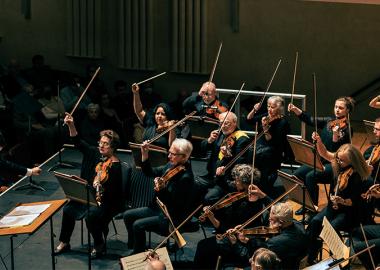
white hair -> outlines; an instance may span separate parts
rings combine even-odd
[[[276,217],[280,220],[287,223],[292,221],[293,217],[293,210],[290,204],[286,202],[284,203],[280,202],[272,206],[271,210],[271,214],[275,217]]]
[[[178,148],[179,152],[185,155],[187,156],[185,157],[190,157],[191,153],[193,149],[193,146],[191,142],[185,139],[181,138],[177,138],[173,141],[172,146]]]

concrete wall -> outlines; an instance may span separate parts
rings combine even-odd
[[[282,57],[282,63],[270,90],[277,92],[289,92],[291,87],[295,52],[300,52],[296,87],[296,93],[311,95],[312,82],[311,75],[314,71],[317,75],[319,115],[330,113],[336,97],[350,94],[380,76],[380,15],[380,5],[345,4],[282,0],[239,0],[239,32],[233,32],[230,22],[232,0],[207,0],[208,63],[211,69],[219,42],[223,40],[223,48],[214,79],[219,88],[239,88],[242,82],[246,80],[246,88],[251,89],[256,86],[265,88],[278,60]],[[122,78],[130,83],[162,71],[170,71],[170,53],[171,49],[170,32],[170,0],[155,0],[155,59],[157,70],[152,72],[123,70],[118,67],[118,1],[103,1],[103,58],[99,60],[66,57],[66,0],[31,0],[31,20],[26,20],[21,13],[21,1],[9,0],[0,0],[0,63],[6,63],[12,58],[17,58],[23,67],[30,67],[32,54],[40,53],[44,55],[47,63],[53,68],[67,70],[83,74],[85,66],[88,62],[100,63],[102,67],[102,76],[110,89],[114,80]],[[166,98],[171,100],[181,88],[196,90],[202,81],[208,79],[207,75],[169,73],[166,77],[155,81],[155,87]],[[366,101],[358,106],[354,119],[373,119],[379,115],[377,111],[369,109]],[[312,104],[309,97],[308,106]]]

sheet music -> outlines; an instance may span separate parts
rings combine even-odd
[[[40,214],[46,210],[52,204],[38,204],[40,205],[35,205],[19,206],[12,210],[7,216],[19,216],[23,215]]]
[[[148,253],[148,250],[147,252],[143,252],[130,256],[121,258],[120,260],[122,267],[123,270],[144,270],[145,267],[148,262],[145,260]],[[160,260],[165,264],[167,270],[173,270],[173,267],[171,263],[169,255],[166,248],[164,246],[163,248],[159,248],[156,252],[159,256]]]
[[[320,234],[320,236],[324,241],[325,242],[336,259],[347,258],[349,257],[350,248],[345,245],[326,217],[324,217],[322,222],[323,228]],[[348,265],[348,261],[343,263],[342,262],[342,266]]]
[[[26,226],[31,224],[40,214],[31,214],[31,215],[11,216],[5,216],[1,219],[0,220],[0,228],[8,228],[13,227]]]

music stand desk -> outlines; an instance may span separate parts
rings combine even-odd
[[[55,269],[55,263],[54,242],[53,223],[52,216],[61,209],[68,200],[66,199],[62,199],[58,200],[45,201],[29,203],[22,203],[16,206],[26,206],[44,204],[50,204],[50,206],[43,212],[29,225],[17,227],[4,228],[0,228],[0,236],[5,236],[10,235],[11,249],[11,269],[14,270],[14,258],[13,241],[13,237],[22,234],[33,234],[49,220],[50,220],[51,247],[52,269]]]

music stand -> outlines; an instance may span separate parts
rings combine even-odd
[[[191,132],[192,139],[196,139],[201,140],[206,139],[210,136],[211,131],[216,130],[219,128],[219,121],[206,116],[192,116],[186,121],[190,128]]]
[[[315,206],[308,191],[307,190],[301,180],[299,180],[296,176],[288,174],[282,171],[278,170],[278,177],[280,177],[280,179],[286,191],[287,191],[294,187],[294,184],[298,184],[294,191],[289,194],[289,199],[299,204],[313,212],[317,212],[317,206]]]
[[[86,204],[87,208],[87,214],[89,211],[90,205],[97,206],[97,203],[95,197],[94,191],[91,187],[86,180],[74,175],[69,175],[54,171],[54,174],[68,199],[85,204]],[[91,243],[90,232],[91,231],[87,230],[88,252],[88,269],[91,269]]]
[[[150,144],[149,147],[149,159],[151,163],[151,166],[154,167],[165,165],[167,162],[168,153],[166,149],[162,147],[157,146]],[[142,162],[141,153],[141,144],[138,144],[130,142],[129,141],[129,145],[132,151],[132,154],[136,168],[141,169]]]
[[[315,148],[315,145],[303,139],[297,138],[293,136],[289,135],[287,135],[287,139],[293,151],[295,157],[295,161],[296,161],[304,165],[315,168],[316,171],[323,172],[325,169],[321,161],[320,155],[318,153]]]
[[[29,176],[28,179],[29,179],[28,183],[22,185],[15,188],[14,187],[14,191],[21,190],[29,188],[35,189],[43,191],[46,191],[43,187],[37,184],[37,182],[35,182],[32,178],[32,176]]]

